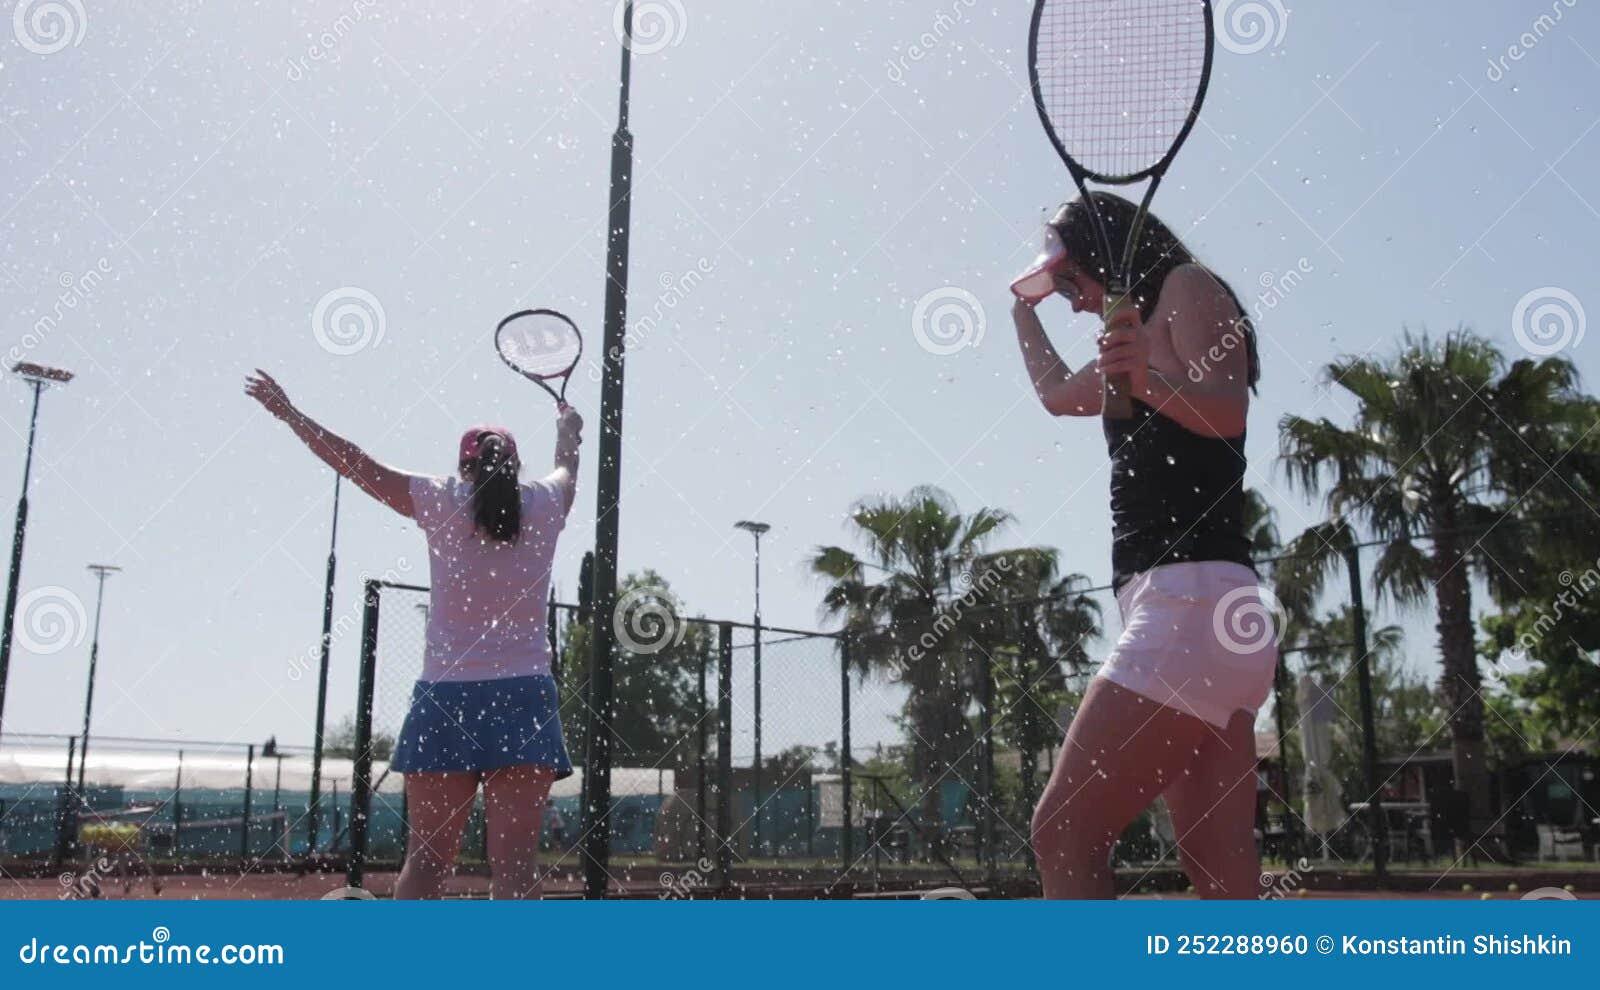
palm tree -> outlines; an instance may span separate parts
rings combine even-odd
[[[1086,591],[1091,582],[1084,574],[1059,575],[1057,552],[1043,548],[997,552],[975,563],[979,573],[1003,572],[1005,580],[985,589],[974,589],[975,606],[967,611],[973,645],[990,657],[998,710],[994,728],[998,740],[1018,750],[1022,812],[1029,813],[1038,796],[1038,751],[1059,740],[1064,730],[1058,715],[1081,700],[1082,679],[1090,664],[1089,642],[1102,636],[1102,604]]]
[[[1280,460],[1292,484],[1309,493],[1324,491],[1328,519],[1297,537],[1277,571],[1278,585],[1300,599],[1286,604],[1303,614],[1340,563],[1342,553],[1356,541],[1355,523],[1385,543],[1371,574],[1379,599],[1417,608],[1433,593],[1442,670],[1437,689],[1450,726],[1456,787],[1467,792],[1471,816],[1482,824],[1489,814],[1489,773],[1484,761],[1484,711],[1472,626],[1471,570],[1484,575],[1492,583],[1513,580],[1511,528],[1494,532],[1578,438],[1576,372],[1566,359],[1520,360],[1510,365],[1492,343],[1462,328],[1438,341],[1406,333],[1394,359],[1344,358],[1327,365],[1325,379],[1350,393],[1359,403],[1352,427],[1288,414],[1280,423]]]
[[[957,597],[965,597],[967,585],[993,587],[996,569],[979,570],[988,539],[1013,518],[1002,509],[981,508],[971,514],[960,513],[948,493],[931,486],[919,486],[903,496],[875,495],[861,501],[850,511],[849,523],[866,547],[861,557],[847,547],[823,546],[815,549],[809,565],[830,584],[824,594],[822,613],[841,620],[852,637],[852,660],[859,672],[886,676],[910,689],[902,714],[911,736],[912,774],[922,788],[924,816],[930,824],[939,820],[939,785],[945,778],[972,779],[973,730],[967,719],[968,621]],[[956,594],[957,575],[977,576],[963,581],[962,596]]]

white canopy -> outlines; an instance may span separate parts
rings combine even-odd
[[[85,773],[85,786],[120,786],[129,790],[168,790],[179,783],[180,758],[177,750],[91,748]],[[7,746],[0,749],[0,784],[27,785],[55,785],[64,779],[67,753],[63,746]],[[185,789],[238,789],[244,786],[247,760],[242,752],[220,753],[200,747],[184,751],[181,760],[181,783]],[[257,756],[253,767],[252,790],[270,792],[278,780],[281,761],[281,786],[284,792],[307,792],[310,786],[311,760],[302,754],[280,759]],[[613,797],[671,795],[676,784],[673,770],[636,767],[613,767],[611,775]],[[322,792],[348,792],[353,785],[354,767],[350,758],[324,758],[322,769]],[[381,793],[400,793],[403,788],[400,774],[388,774],[387,762],[373,763],[372,775]],[[581,793],[582,771],[553,785],[552,797],[576,797]]]

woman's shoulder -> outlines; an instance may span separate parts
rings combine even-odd
[[[448,518],[459,504],[471,495],[457,478],[419,476],[412,476],[409,487],[414,509],[414,517],[422,525],[437,519]]]
[[[1233,294],[1225,282],[1207,267],[1196,262],[1187,262],[1173,267],[1163,284],[1161,294],[1164,302],[1171,296],[1174,303],[1185,301],[1226,301],[1228,305],[1235,306]]]

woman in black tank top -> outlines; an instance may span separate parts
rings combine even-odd
[[[1124,632],[1076,714],[1033,822],[1033,839],[1046,897],[1114,897],[1108,854],[1123,829],[1159,796],[1165,797],[1190,879],[1203,896],[1254,897],[1260,866],[1253,835],[1256,793],[1253,717],[1269,687],[1276,660],[1275,643],[1234,650],[1221,623],[1226,601],[1258,596],[1243,527],[1244,438],[1250,393],[1259,373],[1253,328],[1231,288],[1194,258],[1169,229],[1153,216],[1146,218],[1132,268],[1133,298],[1101,331],[1097,361],[1073,371],[1050,343],[1033,307],[1050,293],[1062,295],[1076,313],[1101,314],[1105,300],[1104,263],[1082,200],[1066,204],[1049,225],[1046,252],[1013,287],[1019,298],[1013,314],[1029,379],[1046,410],[1058,416],[1101,416],[1103,376],[1126,373],[1131,380],[1134,416],[1101,420],[1109,454],[1113,576]],[[1135,206],[1115,195],[1095,193],[1112,244],[1125,243]]]

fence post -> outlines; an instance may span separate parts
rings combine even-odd
[[[241,870],[248,870],[250,851],[249,831],[252,814],[253,782],[253,764],[255,753],[254,743],[247,746],[247,759],[244,788],[244,800],[241,821],[241,831],[240,850]]]
[[[1388,830],[1379,788],[1371,677],[1367,636],[1367,617],[1365,612],[1359,559],[1354,530],[1346,525],[1343,552],[1347,566],[1351,598],[1353,638],[1357,669],[1363,739],[1363,760],[1371,826],[1373,833],[1374,874],[1377,881],[1382,884],[1386,878],[1388,851]]]
[[[709,715],[706,678],[709,651],[701,647],[699,651],[697,679],[698,717],[696,721],[697,750],[696,765],[696,855],[695,860],[697,864],[704,859],[706,851],[707,806],[707,719]]]
[[[732,785],[732,626],[725,622],[719,625],[719,655],[717,720],[718,734],[716,828],[717,836],[716,865],[719,890],[726,891],[730,887],[732,863],[732,804],[734,797]]]
[[[64,787],[57,792],[57,807],[55,867],[59,869],[62,864],[76,855],[75,846],[76,825],[75,818],[76,803],[72,797],[72,783],[77,740],[77,736],[70,736]]]
[[[173,854],[176,859],[180,855],[181,837],[182,807],[181,799],[182,795],[183,780],[182,776],[183,768],[184,751],[179,748],[177,756],[177,764],[173,802],[173,821],[174,825],[173,840]]]
[[[851,637],[846,633],[840,639],[841,732],[840,751],[843,815],[843,821],[840,844],[842,864],[846,871],[850,868],[854,860],[853,849],[851,723],[851,693],[850,689]]]
[[[380,583],[369,578],[365,583],[358,694],[356,712],[356,731],[349,825],[351,849],[347,872],[347,886],[361,888],[367,850],[367,835],[371,796],[372,739],[372,708],[374,697],[377,636],[380,602]]]
[[[993,732],[994,682],[992,667],[988,652],[979,646],[978,652],[979,684],[980,761],[981,810],[978,825],[978,840],[977,859],[980,866],[993,864],[995,824],[994,791],[994,755]]]

